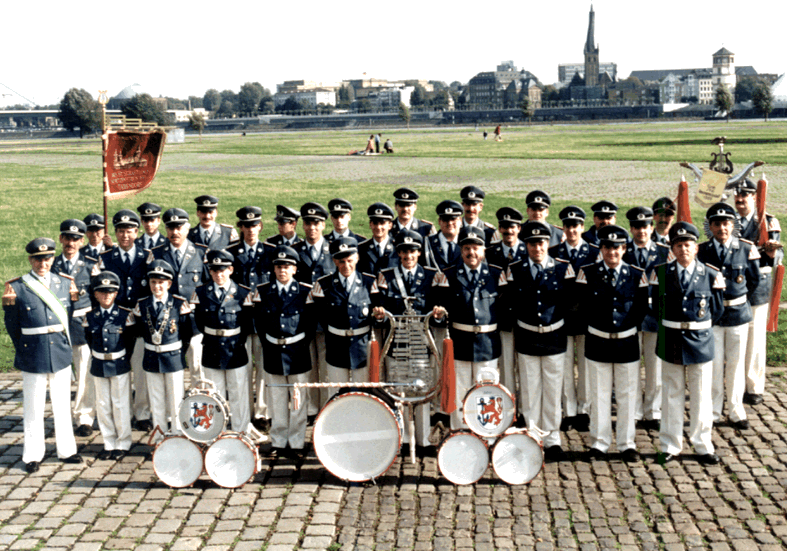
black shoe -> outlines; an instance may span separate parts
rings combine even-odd
[[[636,449],[630,448],[625,450],[621,453],[621,457],[623,461],[630,463],[639,462],[641,458],[639,453]]]
[[[111,459],[113,451],[111,450],[103,450],[97,454],[96,459],[99,460],[107,460]]]
[[[587,457],[588,461],[594,461],[592,460],[602,461],[607,459],[607,454],[595,448],[591,448],[587,453]]]
[[[646,430],[651,430],[660,431],[660,420],[656,419],[651,419],[649,420],[643,420],[639,422],[640,427]]]
[[[317,416],[316,414],[314,415],[307,415],[307,425],[309,426],[313,426]]]
[[[256,418],[252,421],[252,425],[259,431],[264,434],[269,434],[271,426],[271,420],[263,418]]]
[[[30,474],[34,473],[38,471],[40,466],[40,462],[33,461],[25,464],[25,468],[26,472]]]
[[[579,414],[575,416],[572,423],[573,429],[579,432],[585,432],[589,431],[590,418],[588,414]]]
[[[83,437],[87,437],[91,435],[93,431],[92,426],[85,424],[81,424],[83,425],[78,426],[74,433],[76,436]]]
[[[416,446],[416,455],[420,457],[432,457],[432,458],[436,457],[436,446]]]
[[[748,420],[747,419],[743,419],[736,422],[732,421],[730,421],[730,426],[736,429],[741,431],[750,429],[750,424]]]
[[[82,456],[77,453],[74,454],[61,460],[63,463],[72,464],[81,464],[83,461]]]
[[[708,465],[715,465],[720,462],[720,458],[717,454],[713,453],[703,454],[697,456],[698,462]]]
[[[112,460],[119,461],[120,461],[127,455],[127,451],[125,450],[117,449],[111,452],[111,456]]]
[[[658,455],[657,462],[662,465],[678,460],[678,456],[674,454],[667,454],[659,453]]]
[[[744,397],[743,402],[750,405],[757,405],[762,404],[764,400],[762,394],[745,394]]]
[[[562,432],[566,432],[572,429],[575,418],[576,417],[565,417],[562,421],[559,430]]]
[[[554,445],[548,447],[544,450],[544,454],[545,460],[550,461],[561,461],[564,457],[564,453],[560,445]]]
[[[149,432],[153,429],[153,425],[152,420],[146,419],[144,420],[137,420],[134,428],[139,431],[145,432]]]

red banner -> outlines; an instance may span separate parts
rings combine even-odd
[[[119,131],[108,131],[103,135],[104,145],[104,195],[108,200],[119,199],[133,195],[145,189],[151,185],[159,166],[167,134],[162,130],[145,132],[125,130]]]

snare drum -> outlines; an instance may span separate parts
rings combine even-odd
[[[152,460],[154,471],[160,480],[170,487],[179,488],[190,486],[197,480],[202,473],[204,468],[203,451],[200,445],[180,435],[168,436],[157,444],[152,456]]]
[[[180,429],[187,438],[200,443],[209,443],[218,438],[226,430],[229,414],[229,408],[225,399],[213,389],[207,388],[192,388],[179,406],[178,417]]]
[[[446,437],[441,444],[437,454],[437,463],[442,475],[452,483],[463,485],[475,483],[483,476],[489,466],[489,452],[486,440],[469,431],[462,430],[453,432]]]
[[[474,433],[484,437],[495,437],[501,435],[512,425],[516,415],[516,402],[510,391],[500,384],[489,382],[480,382],[469,390],[465,397],[463,404],[463,420]]]
[[[339,478],[347,481],[360,482],[373,479],[385,473],[397,458],[401,445],[401,431],[398,412],[393,401],[379,393],[363,392],[356,389],[351,389],[336,395],[324,405],[315,422],[313,432],[313,442],[316,455],[326,469]]]
[[[261,461],[257,447],[247,434],[235,432],[225,432],[207,448],[204,459],[206,474],[217,484],[225,488],[237,488],[251,480],[261,467]]]
[[[510,431],[497,441],[492,452],[492,465],[495,472],[501,480],[509,484],[515,485],[528,483],[536,477],[543,467],[544,459],[542,444],[531,437],[524,428]]]

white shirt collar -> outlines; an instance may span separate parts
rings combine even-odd
[[[606,263],[607,262],[602,261],[604,266],[606,270],[614,270],[617,276],[620,272],[620,270],[622,263],[620,263],[614,268],[609,267]]]
[[[441,231],[439,234],[439,239],[443,245],[443,246],[447,246],[450,243],[457,245],[458,236],[451,241],[450,242],[447,238]]]
[[[132,244],[132,246],[128,251],[124,251],[122,248],[118,247],[122,259],[124,255],[128,255],[129,261],[131,261],[135,258],[136,254],[136,248],[134,244]]]
[[[187,241],[184,241],[183,245],[180,248],[176,247],[170,242],[170,249],[173,254],[174,255],[175,250],[180,250],[181,252],[184,256],[185,258],[185,253],[187,249]]]
[[[346,288],[351,285],[354,284],[356,276],[356,272],[353,272],[350,276],[346,278],[342,274],[337,272],[339,276],[340,280],[340,281],[345,288]]]
[[[38,276],[35,272],[31,271],[32,276],[38,280],[48,288],[50,287],[51,281],[51,272],[49,272],[44,276]]]
[[[276,284],[278,293],[281,293],[283,288],[286,292],[290,293],[289,292],[294,280],[290,278],[290,280],[287,284],[283,284],[277,280],[276,279]]]
[[[684,268],[681,264],[676,262],[679,277],[683,277],[682,276],[683,271],[687,271],[691,276],[693,274],[696,268],[696,260],[693,260],[688,266]]]

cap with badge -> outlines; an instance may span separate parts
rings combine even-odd
[[[54,256],[56,245],[54,240],[42,237],[34,239],[26,245],[25,250],[28,256],[43,257],[45,258]]]
[[[272,265],[283,264],[288,264],[297,265],[299,258],[298,253],[291,247],[284,245],[278,245],[273,253],[272,260]]]
[[[143,220],[156,218],[161,216],[161,207],[154,203],[146,202],[137,207],[137,211]]]
[[[679,241],[688,240],[699,241],[699,231],[693,224],[686,222],[678,222],[669,228],[669,236],[670,244],[673,245]]]
[[[67,219],[60,224],[60,234],[78,239],[84,237],[86,230],[86,224],[79,220],[75,219]]]
[[[551,229],[547,224],[537,221],[527,221],[524,225],[520,234],[520,239],[524,242],[542,240],[549,240],[551,236]]]
[[[162,220],[166,226],[179,226],[185,224],[189,222],[189,217],[188,213],[184,210],[179,208],[171,208],[163,213]]]
[[[601,245],[611,245],[615,246],[620,245],[626,245],[628,238],[628,234],[626,230],[619,226],[611,224],[600,228],[597,231],[597,236]]]
[[[344,199],[340,198],[336,198],[329,201],[328,206],[329,211],[332,216],[337,215],[342,215],[347,213],[352,212],[353,208],[351,203]]]
[[[174,271],[172,266],[164,260],[156,259],[148,265],[148,270],[147,274],[149,279],[159,279],[170,280],[174,279]]]
[[[220,200],[216,197],[208,195],[202,195],[194,199],[197,206],[197,210],[208,210],[217,209],[219,201]]]
[[[120,281],[118,276],[114,272],[108,271],[102,271],[92,278],[91,283],[93,291],[110,292],[117,292],[120,288]]]
[[[237,210],[235,214],[238,219],[238,224],[252,226],[259,224],[261,221],[262,209],[255,206],[246,206]]]
[[[394,212],[392,208],[386,204],[381,202],[377,202],[369,206],[367,210],[367,214],[370,220],[393,220],[394,216]]]
[[[521,225],[524,220],[523,214],[518,209],[511,207],[503,207],[497,210],[496,215],[498,222],[498,226],[507,227],[514,225]]]
[[[458,235],[458,244],[461,246],[471,244],[485,246],[485,236],[484,231],[476,226],[464,226],[460,231]]]
[[[409,204],[416,203],[419,198],[418,193],[406,187],[402,187],[393,192],[393,194],[396,203],[402,203]]]
[[[591,206],[591,209],[594,215],[595,216],[601,218],[608,218],[614,216],[618,209],[618,206],[614,202],[603,200],[598,202]]]
[[[423,246],[423,237],[417,232],[404,228],[398,232],[394,239],[394,245],[397,251],[404,250],[420,250]]]
[[[89,231],[94,231],[105,228],[105,222],[104,217],[94,213],[90,213],[84,220],[84,223]]]
[[[210,270],[219,270],[227,268],[233,265],[234,259],[233,255],[225,250],[209,250],[206,254],[206,263]]]
[[[330,244],[330,253],[334,259],[340,259],[349,256],[358,252],[358,243],[354,238],[343,236],[333,240]]]
[[[325,221],[328,216],[328,212],[323,206],[318,203],[312,202],[308,202],[301,207],[300,211],[301,217],[304,221],[311,220]]]
[[[138,228],[141,223],[139,216],[134,212],[128,209],[120,209],[113,217],[112,221],[113,225],[116,229],[126,227],[131,227]]]
[[[574,221],[578,223],[584,223],[586,218],[586,214],[584,210],[577,206],[568,206],[562,209],[559,214],[560,219],[564,222],[564,224]]]
[[[645,225],[652,224],[654,214],[652,209],[644,206],[640,206],[627,210],[626,217],[632,227],[638,227]]]
[[[652,209],[655,214],[659,214],[663,213],[669,215],[675,215],[677,208],[675,202],[671,199],[667,197],[662,197],[653,202]]]
[[[534,190],[529,193],[526,197],[526,204],[528,208],[535,209],[539,210],[548,208],[551,204],[551,200],[549,196],[546,192],[539,190]]]
[[[738,183],[733,192],[737,195],[741,195],[756,194],[757,190],[757,186],[751,179],[745,178],[744,180]]]
[[[479,188],[475,186],[465,186],[460,192],[460,196],[463,203],[472,203],[483,202],[485,195],[484,191]]]
[[[281,205],[276,205],[276,215],[273,219],[277,222],[296,222],[300,218],[300,214],[297,210]]]
[[[737,218],[735,209],[730,204],[720,202],[711,206],[706,213],[706,218],[711,222],[729,220],[734,220]]]
[[[444,200],[436,206],[436,213],[440,218],[451,219],[460,217],[463,213],[463,208],[461,204],[456,201],[450,200]]]

